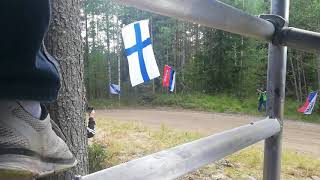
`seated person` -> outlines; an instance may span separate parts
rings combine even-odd
[[[92,138],[95,134],[95,125],[96,125],[94,117],[95,113],[95,111],[93,107],[88,107],[87,110],[87,112],[89,116],[89,118],[87,130],[87,136],[88,138]]]

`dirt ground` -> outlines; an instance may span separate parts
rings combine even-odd
[[[104,110],[97,110],[96,112],[97,118],[102,117],[112,120],[127,121],[136,121],[153,128],[157,128],[163,125],[174,129],[181,130],[194,131],[208,134],[212,134],[243,125],[247,124],[251,122],[263,119],[263,117],[258,117],[246,115],[202,112],[197,111],[177,110],[171,110],[164,108],[162,109],[126,109]],[[311,155],[320,158],[320,125],[289,120],[285,120],[284,125],[283,148],[292,150]]]

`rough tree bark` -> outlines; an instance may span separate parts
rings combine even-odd
[[[80,0],[63,0],[65,1],[52,0],[52,16],[50,28],[46,40],[47,49],[58,61],[60,65],[61,83],[61,87],[57,101],[49,107],[51,117],[59,125],[67,140],[67,143],[70,149],[76,157],[78,161],[78,165],[70,170],[64,173],[46,178],[46,180],[72,180],[75,174],[83,175],[88,172],[87,147],[86,128],[84,116],[86,98],[85,98],[84,75],[84,66],[81,41],[80,16]]]

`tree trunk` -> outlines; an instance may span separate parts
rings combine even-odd
[[[187,29],[186,26],[187,26],[185,22],[183,22],[183,27],[182,34],[183,32],[182,39],[182,54],[181,67],[179,67],[181,70],[182,77],[182,81],[183,83],[185,79],[184,76],[184,72],[183,70],[186,63],[186,50],[187,42],[186,44],[187,36],[187,31],[186,33]],[[176,69],[178,68],[176,65]]]
[[[298,79],[298,83],[299,97],[299,102],[302,103],[302,94],[303,96],[302,92],[302,88],[301,85],[302,87],[301,76],[301,70],[298,58],[297,61],[297,65]]]
[[[295,90],[296,99],[299,101],[300,97],[299,99],[298,91],[297,82],[295,69],[293,64],[292,57],[289,57],[289,61],[291,65],[292,73],[294,82]]]
[[[119,92],[118,97],[119,107],[121,104],[121,77],[121,37],[120,39],[121,33],[121,29],[118,27],[120,27],[119,22],[119,20],[117,20],[117,49],[118,47],[117,51],[118,55],[117,53],[118,67],[118,84],[120,88],[120,94]]]
[[[47,47],[49,51],[58,61],[60,65],[61,83],[61,88],[56,102],[49,106],[50,114],[53,120],[59,125],[67,140],[66,142],[78,161],[77,166],[66,172],[61,174],[45,178],[47,180],[72,180],[75,175],[83,175],[88,173],[88,161],[86,129],[84,115],[86,98],[85,97],[84,74],[84,66],[81,43],[80,14],[80,0],[66,0],[62,1],[52,1],[52,16],[51,25],[46,40]]]
[[[150,31],[152,44],[154,47],[154,43],[153,28],[153,19],[151,15],[150,22]],[[155,81],[153,78],[152,83],[152,93],[155,94]]]
[[[301,73],[300,75],[302,79],[300,80],[301,86],[301,93],[302,91],[301,97],[304,98],[307,96],[308,92],[307,93],[307,88],[305,76],[303,64],[302,59],[302,55],[298,55],[297,58],[299,65],[300,73]]]
[[[108,70],[108,82],[109,80],[108,88],[111,83],[111,63],[110,48],[110,37],[111,39],[109,30],[110,26],[109,17],[108,15],[106,16],[107,22],[107,54]],[[113,97],[112,96],[110,92],[109,93],[109,98]]]
[[[200,36],[199,25],[198,24],[194,25],[196,26],[195,33],[196,37],[195,38],[195,53],[193,54],[197,54],[200,48]]]
[[[302,60],[300,58],[300,62],[302,71],[303,80],[304,84],[304,89],[305,93],[304,94],[306,98],[308,95],[308,89],[306,79],[304,68]]]
[[[88,28],[88,15],[87,11],[83,12],[85,13],[85,56],[84,58],[85,66],[87,70],[87,77],[86,81],[87,87],[86,85],[87,93],[87,99],[88,99],[92,98],[90,96],[90,78],[89,73],[90,69],[89,58],[89,40],[87,39],[89,39],[88,35],[89,37]],[[87,2],[88,4],[87,0],[83,3],[85,3],[85,7],[87,7]]]

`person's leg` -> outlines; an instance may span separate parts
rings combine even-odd
[[[0,91],[0,180],[3,174],[9,174],[13,176],[20,174],[37,177],[37,176],[60,171],[75,165],[76,161],[65,142],[55,134],[52,128],[50,117],[45,107],[40,107],[40,102],[50,102],[56,99],[60,85],[60,81],[57,63],[46,51],[43,45],[43,40],[48,28],[50,17],[50,4],[49,0],[4,0],[0,2],[0,14],[2,18],[0,32],[2,36],[0,44],[0,82],[1,86]]]
[[[0,15],[2,19],[0,22],[0,32],[1,36],[0,49],[0,81],[1,85],[0,92],[0,99],[13,100],[23,100],[44,101],[48,102],[53,101],[56,99],[60,85],[60,81],[57,63],[45,50],[43,43],[44,37],[48,29],[50,18],[50,4],[49,0],[30,0],[26,1],[20,0],[4,0],[0,2]]]
[[[259,101],[258,106],[258,111],[261,112],[262,105],[262,101]]]
[[[263,101],[263,106],[266,112],[267,109],[266,106],[266,101]]]
[[[76,161],[73,156],[68,147],[63,140],[56,135],[52,128],[50,116],[49,115],[44,107],[41,109],[41,118],[36,118],[28,112],[16,101],[1,101],[0,104],[0,180],[2,174],[12,173],[9,175],[14,176],[17,174],[29,175],[34,177],[41,176],[66,169],[75,165]]]

